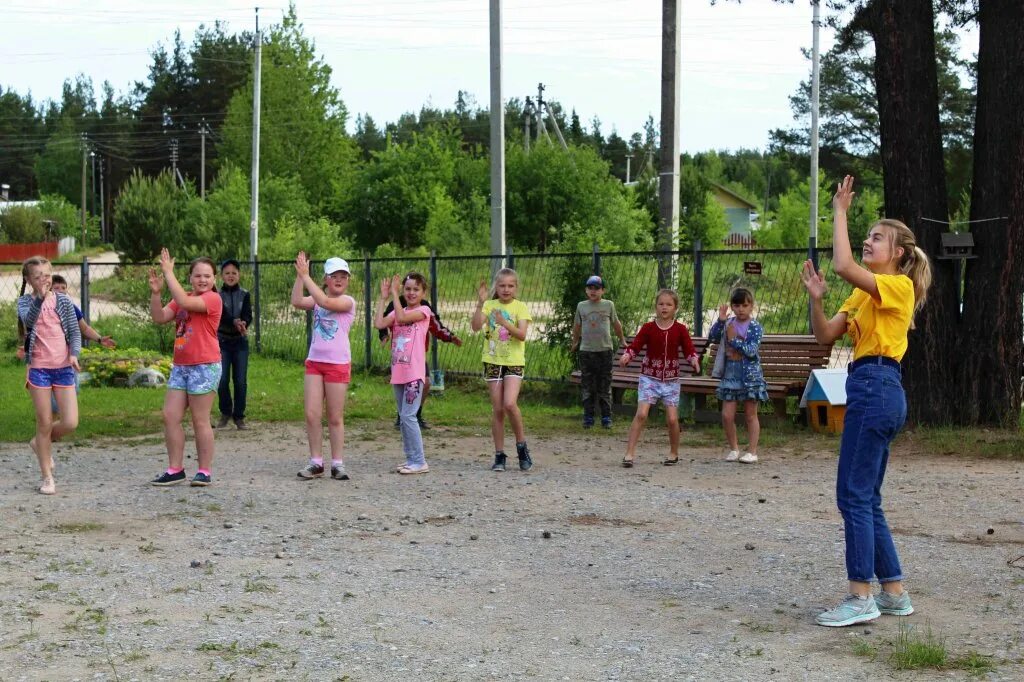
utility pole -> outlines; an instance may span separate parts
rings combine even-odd
[[[524,149],[527,154],[530,150],[531,134],[531,124],[533,116],[533,104],[530,96],[525,97],[525,104],[523,112],[524,128]]]
[[[91,211],[92,215],[96,215],[96,156],[94,151],[90,151],[89,156],[90,156],[91,172],[91,196],[90,194]]]
[[[99,175],[99,189],[100,211],[100,226],[101,240],[108,241],[105,217],[105,204],[104,181],[104,167],[105,159],[100,156]]]
[[[81,150],[82,154],[81,177],[81,233],[82,241],[81,248],[84,248],[86,244],[86,197],[87,193],[86,186],[86,171],[87,165],[86,161],[87,147],[87,134],[83,133],[81,137]]]
[[[172,174],[176,179],[177,175],[178,147],[178,141],[175,137],[170,140],[170,159],[172,171]]]
[[[659,260],[658,277],[659,287],[674,287],[676,278],[675,257],[669,255],[677,248],[679,227],[679,188],[680,148],[678,130],[681,88],[677,69],[681,48],[681,34],[678,28],[678,19],[681,12],[681,0],[662,0],[662,66],[661,89],[661,154],[659,176],[659,218],[658,249],[666,253]]]
[[[819,44],[820,0],[812,0],[813,13],[812,70],[810,153],[810,206],[808,252],[808,257],[817,268],[817,250],[818,208],[819,197],[818,184],[819,150],[819,105],[820,55]]]
[[[253,137],[251,179],[250,249],[251,261],[255,264],[258,254],[259,180],[260,103],[261,73],[261,46],[262,38],[259,30],[258,15],[259,8],[257,6],[256,11],[253,109]]]
[[[625,158],[627,163],[626,170],[626,180],[625,184],[628,185],[630,184],[631,170],[631,160],[634,155],[632,154],[627,154]]]
[[[491,232],[490,246],[492,255],[501,256],[492,263],[492,272],[503,264],[506,249],[505,242],[505,188],[504,109],[502,95],[502,43],[501,0],[489,0],[490,30],[490,172]]]
[[[206,141],[207,127],[204,119],[203,118],[200,126],[201,144],[201,168],[200,173],[201,199],[205,200],[206,188],[205,172],[206,154],[205,150],[206,146]]]
[[[551,140],[548,134],[546,126],[543,120],[543,111],[546,104],[543,98],[543,92],[545,88],[542,83],[538,83],[538,91],[535,110],[535,114],[538,133],[538,144],[542,135],[550,144]]]

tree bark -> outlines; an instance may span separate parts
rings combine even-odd
[[[933,259],[940,250],[940,236],[946,226],[926,220],[947,221],[947,196],[940,124],[932,0],[874,0],[863,9],[858,23],[872,34],[875,44],[875,73],[878,102],[886,216],[904,221],[916,235],[918,245]],[[956,351],[957,296],[951,261],[932,260],[934,279],[924,308],[916,315],[916,329],[910,332],[909,347],[904,363],[904,381],[908,402],[908,420],[913,423],[947,423],[958,421],[962,403],[954,384],[955,374],[950,371]]]
[[[1019,0],[981,0],[979,7],[979,42],[977,107],[974,141],[974,167],[971,203],[971,220],[971,229],[978,258],[968,261],[965,276],[965,293],[960,355],[962,371],[958,398],[963,404],[963,422],[1019,428],[1022,397],[1021,386],[1024,339],[1024,196],[1024,76],[1024,4]]]

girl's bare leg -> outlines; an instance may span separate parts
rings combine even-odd
[[[491,428],[495,451],[500,452],[504,451],[504,408],[503,387],[504,381],[490,381],[487,382],[492,409]]]
[[[760,427],[758,413],[758,409],[759,405],[757,401],[745,401],[745,409],[746,425],[749,443],[748,451],[753,454],[757,455]]]
[[[649,403],[641,402],[637,404],[637,409],[629,431],[625,456],[623,460],[632,461],[635,457],[636,448],[646,423],[651,406]]]
[[[323,377],[319,375],[308,375],[304,375],[304,401],[305,421],[310,457],[322,459],[322,447],[323,443],[322,420],[324,396],[324,384]]]
[[[330,443],[332,460],[343,460],[345,439],[344,418],[344,412],[347,395],[348,383],[324,383],[324,390],[326,398],[329,439]]]
[[[503,384],[503,401],[502,403],[504,412],[508,417],[516,439],[517,443],[525,442],[525,431],[521,412],[517,404],[518,396],[521,388],[522,380],[518,377],[506,376],[501,383]]]
[[[666,414],[666,424],[668,428],[670,444],[670,459],[678,459],[680,436],[680,428],[678,414],[678,407],[666,405],[664,407]]]
[[[42,477],[43,479],[52,477],[52,432],[53,428],[51,404],[50,403],[51,389],[30,386],[29,389],[36,415],[36,433],[29,443],[32,450],[36,454]]]
[[[737,410],[737,401],[723,401],[722,406],[722,419],[723,427],[730,451],[738,451],[739,449],[735,417]]]
[[[212,466],[215,450],[215,441],[213,429],[210,420],[210,415],[213,403],[217,395],[216,390],[200,395],[188,395],[188,404],[191,412],[197,451],[198,468],[208,471],[212,470]]]
[[[184,469],[184,443],[185,437],[182,422],[188,403],[188,397],[185,391],[174,389],[167,389],[165,396],[165,400],[163,408],[163,415],[165,438],[169,468],[178,469]]]

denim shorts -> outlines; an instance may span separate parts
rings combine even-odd
[[[173,365],[167,385],[169,389],[182,390],[192,395],[200,395],[216,391],[220,381],[222,366],[220,362],[195,365]]]
[[[660,400],[666,407],[677,407],[680,399],[680,384],[677,380],[667,381],[661,381],[645,375],[640,375],[638,385],[638,402],[656,405]]]
[[[70,366],[59,368],[29,368],[27,378],[27,384],[36,388],[74,388],[76,385],[76,374],[74,369]]]

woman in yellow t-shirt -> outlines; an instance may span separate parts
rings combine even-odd
[[[922,307],[931,278],[930,263],[909,228],[898,220],[882,219],[872,227],[862,246],[862,266],[855,262],[850,245],[846,215],[854,197],[852,176],[846,176],[834,195],[833,271],[856,288],[834,317],[826,319],[821,302],[827,285],[809,259],[803,266],[802,279],[812,301],[812,329],[818,342],[831,343],[847,333],[854,342],[854,360],[848,367],[846,411],[839,458],[836,490],[837,504],[844,521],[849,595],[835,608],[817,615],[816,623],[826,626],[845,626],[876,619],[882,614],[905,616],[913,612],[909,595],[902,587],[903,576],[895,546],[881,506],[881,490],[889,454],[889,446],[906,419],[906,401],[901,382],[900,361],[907,349],[907,330],[913,326],[913,314]],[[872,596],[871,581],[877,579],[883,588],[876,598]]]
[[[492,410],[491,430],[495,448],[495,460],[491,468],[495,471],[505,471],[506,457],[504,450],[504,418],[508,415],[515,437],[520,470],[527,471],[533,466],[526,442],[522,416],[517,403],[525,366],[525,342],[529,323],[532,319],[526,305],[515,297],[518,286],[518,276],[514,269],[504,268],[496,273],[493,289],[489,289],[485,281],[481,281],[478,288],[478,304],[471,321],[472,331],[484,330],[484,345],[482,355],[484,378],[488,386]]]

